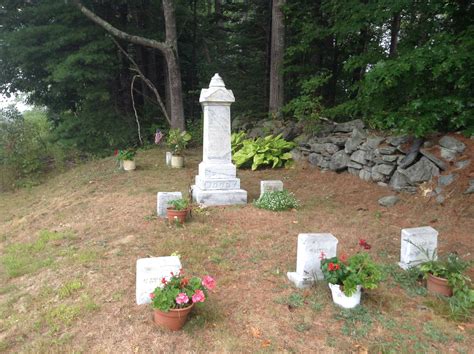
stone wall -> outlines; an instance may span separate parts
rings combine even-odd
[[[466,146],[454,137],[446,136],[440,139],[437,146],[429,141],[424,142],[420,139],[414,139],[407,136],[394,136],[386,137],[374,135],[366,130],[361,119],[325,127],[325,136],[310,137],[307,141],[300,137],[296,139],[300,145],[292,152],[295,159],[306,159],[309,163],[322,169],[340,172],[346,171],[366,181],[372,181],[384,186],[388,186],[398,191],[416,192],[418,184],[432,180],[448,167],[448,162],[455,160],[463,151]]]

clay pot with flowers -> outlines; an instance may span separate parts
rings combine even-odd
[[[333,301],[335,304],[345,308],[353,308],[360,304],[361,294],[361,289],[372,289],[376,288],[382,279],[382,274],[381,267],[373,261],[367,252],[371,247],[365,240],[360,239],[359,244],[361,251],[349,257],[343,254],[339,257],[325,258],[321,259],[321,269],[325,279],[328,283],[331,290]]]
[[[190,312],[193,308],[206,300],[208,295],[208,291],[215,289],[215,281],[209,274],[201,279],[195,276],[191,277],[186,277],[182,270],[178,274],[170,273],[172,275],[167,279],[163,277],[161,286],[156,288],[150,295],[151,300],[151,304],[154,310],[154,322],[159,326],[174,331],[180,330],[184,325]]]

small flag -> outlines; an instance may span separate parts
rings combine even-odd
[[[159,144],[163,137],[164,136],[162,132],[160,131],[162,130],[157,129],[155,135],[155,144]]]

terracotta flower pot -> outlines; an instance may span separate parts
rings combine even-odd
[[[431,274],[428,274],[427,283],[427,288],[429,292],[446,296],[451,297],[453,294],[452,288],[448,285],[448,280],[444,278],[437,277]]]
[[[158,326],[166,328],[172,331],[177,331],[181,329],[184,325],[187,319],[188,315],[194,307],[194,302],[191,306],[181,309],[172,309],[168,312],[164,312],[156,309],[154,311],[154,321]]]
[[[184,224],[185,221],[188,213],[189,209],[181,210],[176,210],[170,207],[168,208],[167,209],[167,214],[168,222],[170,223],[174,223],[176,219],[179,223]]]

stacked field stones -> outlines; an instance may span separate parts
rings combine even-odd
[[[462,142],[450,136],[445,136],[440,139],[439,146],[425,143],[420,139],[410,139],[406,136],[399,136],[383,137],[370,134],[364,128],[364,124],[360,119],[340,124],[334,124],[327,135],[322,137],[312,137],[308,141],[299,143],[299,147],[293,151],[295,158],[307,158],[309,163],[322,169],[340,172],[346,171],[366,181],[372,181],[384,186],[388,186],[397,191],[415,192],[420,183],[430,181],[446,169],[449,162],[457,159],[466,147]],[[448,175],[440,177],[440,184],[449,183],[454,177]],[[439,159],[433,152],[437,149],[438,154]]]

